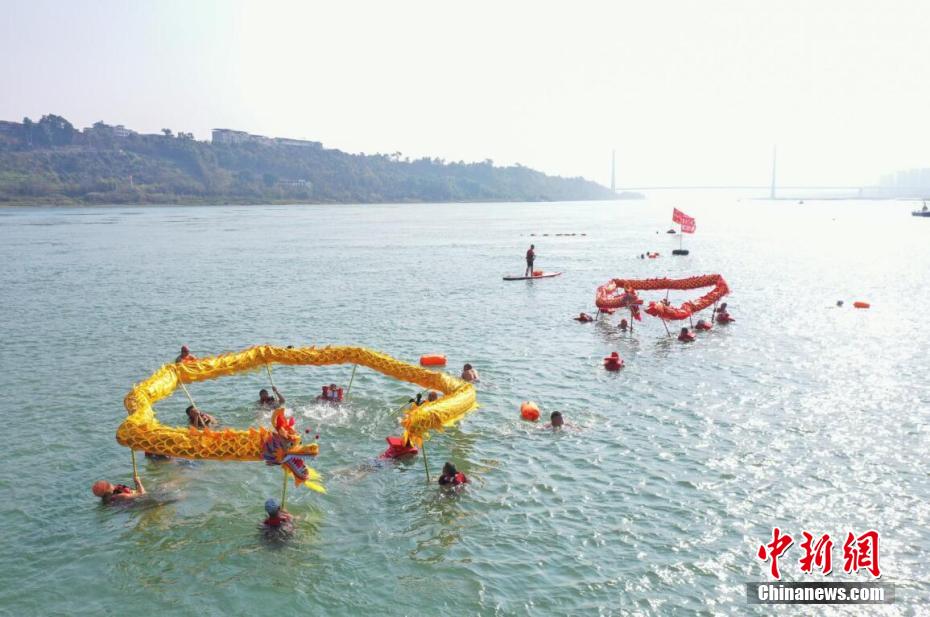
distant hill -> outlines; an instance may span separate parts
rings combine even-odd
[[[318,142],[253,137],[257,140],[240,143],[209,143],[195,141],[192,135],[164,130],[164,134],[142,135],[120,126],[109,126],[101,122],[80,132],[61,116],[48,115],[37,122],[0,122],[0,204],[291,203],[347,203],[483,201],[546,201],[612,199],[617,198],[609,189],[584,179],[555,177],[521,166],[497,167],[489,160],[479,163],[451,163],[436,159],[406,160],[395,154],[355,155],[323,147]]]

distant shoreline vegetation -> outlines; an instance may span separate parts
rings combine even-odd
[[[616,195],[609,189],[586,179],[550,176],[522,166],[498,167],[490,160],[477,163],[453,162],[427,158],[409,160],[400,154],[351,154],[323,147],[319,142],[264,137],[223,129],[214,130],[213,143],[195,141],[192,134],[163,129],[161,134],[141,134],[121,126],[110,126],[100,121],[80,132],[62,116],[45,115],[36,123],[27,118],[21,123],[0,121],[0,205],[209,204],[393,203],[599,200],[640,198],[639,194]]]

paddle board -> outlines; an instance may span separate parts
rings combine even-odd
[[[555,273],[545,273],[541,275],[535,276],[504,276],[503,280],[507,281],[528,280],[544,278],[549,278],[559,276],[563,273],[561,272],[557,272]]]

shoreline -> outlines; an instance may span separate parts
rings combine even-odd
[[[431,201],[414,200],[406,201],[350,202],[320,201],[268,200],[241,201],[235,200],[218,200],[163,202],[102,202],[98,203],[82,201],[40,203],[29,201],[0,203],[0,208],[65,208],[88,207],[154,207],[177,206],[267,206],[271,205],[284,206],[347,205],[405,205],[428,204],[485,204],[490,203],[511,204],[532,203],[536,204],[551,203],[586,202],[641,201],[646,197],[626,198],[587,199],[583,198],[564,200],[504,200],[498,199],[459,201]]]

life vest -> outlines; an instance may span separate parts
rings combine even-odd
[[[712,325],[710,323],[704,322],[700,322],[694,327],[698,330],[701,330],[706,331],[712,329]]]
[[[695,334],[688,332],[679,334],[678,340],[684,342],[692,342],[696,340]]]
[[[133,490],[129,486],[122,484],[115,485],[111,494],[113,495],[122,494],[132,494]]]
[[[718,313],[717,318],[717,323],[722,324],[733,322],[735,320],[726,312],[721,312],[723,313]]]
[[[442,485],[449,486],[447,485],[455,486],[468,483],[467,477],[461,472],[457,472],[451,476],[442,475],[439,480],[439,484]]]
[[[276,516],[271,516],[265,519],[266,520],[262,523],[266,526],[273,527],[278,527],[285,521],[278,515],[274,515]]]
[[[418,453],[418,449],[414,446],[404,441],[403,437],[393,436],[388,436],[386,440],[388,444],[388,448],[381,454],[380,458],[385,459],[392,459],[410,455],[414,455]]]

